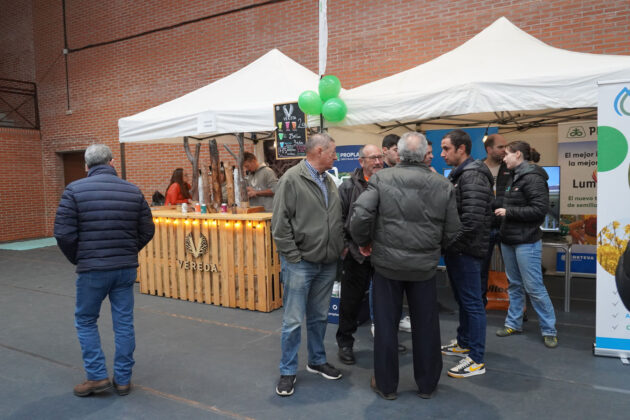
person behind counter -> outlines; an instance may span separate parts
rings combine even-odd
[[[273,208],[273,202],[274,190],[278,180],[276,175],[273,170],[263,163],[259,164],[255,155],[248,152],[244,152],[243,166],[249,173],[247,180],[247,193],[250,200],[250,206],[263,206],[266,212],[272,212]]]
[[[187,203],[191,201],[190,186],[188,183],[188,177],[182,168],[176,168],[173,172],[166,194],[165,205],[173,205],[183,203]]]

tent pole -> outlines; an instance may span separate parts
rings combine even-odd
[[[120,143],[120,147],[121,165],[121,178],[126,181],[126,162],[125,147],[125,143]]]

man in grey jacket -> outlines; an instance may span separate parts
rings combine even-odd
[[[301,324],[306,315],[308,349],[308,362],[306,368],[308,372],[322,375],[325,379],[338,379],[342,376],[340,371],[327,363],[323,340],[325,335],[331,292],[337,272],[337,264],[343,249],[343,228],[340,201],[337,188],[325,171],[331,169],[336,158],[335,141],[326,134],[317,134],[310,137],[306,144],[306,159],[290,169],[283,175],[277,185],[273,203],[272,232],[280,257],[282,269],[281,276],[284,288],[283,302],[284,310],[281,337],[282,356],[279,367],[281,376],[276,388],[276,393],[281,396],[293,395],[298,363],[298,353],[301,336]]]
[[[396,399],[399,374],[397,345],[398,341],[397,331],[401,313],[403,291],[407,294],[411,321],[412,333],[414,375],[420,398],[430,398],[435,390],[440,376],[442,366],[436,284],[436,270],[442,248],[446,248],[455,237],[460,227],[453,187],[446,179],[432,172],[423,161],[427,148],[426,138],[421,133],[411,132],[402,136],[398,144],[401,161],[396,167],[381,170],[370,178],[367,190],[357,199],[350,225],[350,231],[354,240],[358,244],[363,255],[370,255],[375,271],[374,278],[374,310],[375,322],[374,367],[375,373],[370,385],[376,393],[386,399]]]

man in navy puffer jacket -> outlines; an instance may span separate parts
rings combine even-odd
[[[119,178],[112,164],[112,152],[106,145],[95,144],[88,147],[84,155],[89,176],[69,184],[64,191],[57,211],[54,228],[54,235],[61,250],[71,263],[77,266],[75,322],[88,380],[74,387],[74,394],[83,397],[112,388],[108,375],[97,326],[102,301],[109,295],[115,336],[114,385],[119,395],[127,395],[131,388],[131,373],[134,362],[135,337],[133,323],[133,291],[138,263],[137,253],[152,239],[155,230],[149,206],[138,187]]]

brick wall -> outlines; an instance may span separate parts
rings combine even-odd
[[[113,148],[117,165],[120,161],[117,120],[175,98],[234,72],[274,47],[312,70],[317,72],[317,1],[295,0],[266,5],[123,41],[70,53],[68,59],[71,115],[67,115],[66,75],[62,51],[64,44],[61,2],[57,0],[0,0],[0,8],[33,10],[14,19],[32,20],[32,38],[24,37],[22,50],[34,52],[35,77],[39,88],[44,177],[46,181],[46,230],[51,233],[55,209],[63,187],[63,175],[58,152],[83,149],[92,142],[104,142]],[[338,75],[344,87],[351,88],[407,69],[432,59],[458,46],[503,15],[532,35],[555,47],[591,53],[630,54],[630,8],[627,0],[598,1],[473,0],[469,1],[337,0],[328,4],[329,30],[328,73]],[[66,0],[68,46],[72,49],[119,38],[261,2],[252,0],[181,1],[151,0],[136,2],[117,0],[105,2]],[[148,198],[155,189],[163,191],[173,169],[178,166],[190,168],[181,145],[131,145],[126,146],[127,178],[141,187]],[[207,160],[207,146],[203,147],[202,158]]]
[[[0,78],[6,78],[27,81],[34,81],[35,69],[34,65],[32,15],[32,6],[30,1],[21,1],[1,0],[0,6]]]
[[[45,184],[42,174],[42,150],[39,132],[35,130],[23,130],[4,128],[0,128],[0,153],[3,163],[0,167],[0,177],[3,181],[0,187],[0,242],[21,239],[42,237],[46,235],[44,210],[46,206]]]

